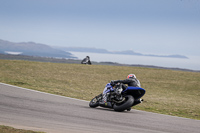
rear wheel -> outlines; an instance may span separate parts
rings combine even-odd
[[[95,108],[95,107],[99,106],[99,103],[96,97],[94,98],[90,101],[89,105],[91,108]]]
[[[113,107],[115,111],[120,111],[120,112],[130,108],[132,106],[134,102],[134,100],[133,96],[129,95],[128,95],[126,96],[125,97],[125,101],[119,104],[118,103],[114,104],[114,106]]]

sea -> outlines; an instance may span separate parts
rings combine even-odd
[[[200,56],[186,56],[189,58],[179,58],[161,57],[145,56],[129,55],[115,54],[111,54],[95,53],[81,52],[67,51],[69,52],[79,59],[81,60],[87,56],[89,56],[91,61],[100,62],[112,62],[121,64],[134,65],[149,65],[161,67],[175,68],[186,69],[197,71],[200,71]]]

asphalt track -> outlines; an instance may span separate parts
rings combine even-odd
[[[100,108],[90,108],[88,105],[88,101],[79,100],[50,94],[27,89],[0,83],[0,125],[12,126],[16,128],[20,128],[39,131],[42,131],[50,133],[94,133],[92,132],[98,133],[102,132],[117,133],[200,133],[200,121],[191,119],[177,117],[135,110],[132,109],[130,112],[116,112],[110,109]]]

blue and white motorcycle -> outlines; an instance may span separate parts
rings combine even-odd
[[[105,86],[109,89],[108,90],[106,94],[107,101],[105,103],[104,100],[104,96],[106,95],[101,94],[95,97],[90,101],[89,105],[92,109],[93,108],[100,106],[102,107],[111,108],[115,110],[115,111],[119,111],[119,112],[127,110],[128,111],[130,111],[132,106],[134,106],[142,102],[144,100],[140,99],[145,93],[145,89],[138,87],[134,87],[130,86],[126,87],[127,88],[123,90],[122,87],[122,83],[119,83],[112,85],[109,83]]]

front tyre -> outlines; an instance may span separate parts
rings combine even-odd
[[[90,101],[89,105],[91,108],[95,108],[95,107],[99,106],[99,103],[96,97],[94,98]]]
[[[114,104],[114,106],[113,107],[115,111],[119,111],[120,112],[125,110],[129,108],[133,105],[134,101],[134,97],[130,95],[126,95],[128,96],[125,96],[125,101],[123,103],[117,104],[118,103]]]

